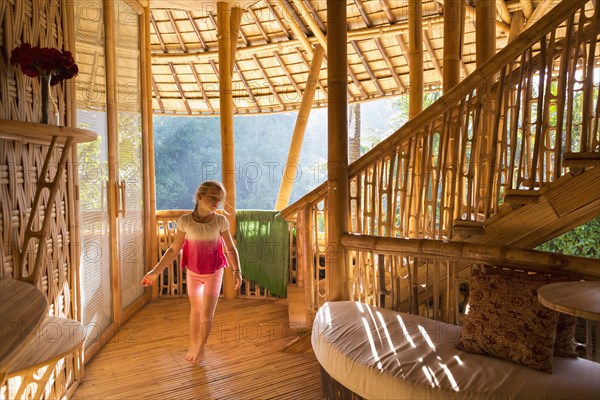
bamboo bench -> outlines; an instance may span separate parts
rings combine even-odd
[[[316,357],[321,366],[325,396],[329,399],[340,398],[348,399],[451,398],[496,398],[597,399],[600,389],[600,364],[581,358],[567,358],[553,357],[553,374],[537,371],[503,359],[461,351],[454,348],[459,336],[461,327],[420,316],[397,312],[356,302],[343,301],[325,303],[319,310],[314,321],[311,340]]]

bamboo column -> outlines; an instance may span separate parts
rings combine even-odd
[[[445,93],[460,82],[460,64],[462,52],[463,35],[464,27],[464,14],[462,0],[445,0],[444,5],[444,44],[443,67],[443,91]]]
[[[219,66],[220,108],[220,123],[222,158],[222,180],[227,192],[227,198],[224,207],[230,226],[231,234],[235,236],[236,220],[235,216],[236,208],[235,165],[234,148],[233,93],[232,95],[231,27],[230,22],[231,18],[229,4],[225,2],[217,2],[218,40]],[[234,289],[234,282],[231,269],[226,269],[224,276],[223,291],[225,299],[232,299],[236,297],[236,293]]]
[[[119,192],[118,186],[118,126],[116,80],[116,37],[115,5],[112,0],[104,0],[105,36],[106,70],[106,85],[108,149],[108,193],[109,227],[111,247],[110,251],[111,263],[111,283],[114,323],[119,324],[122,320],[122,303],[121,276],[119,250],[120,248],[118,230],[118,211],[119,205],[118,196]]]
[[[474,128],[480,130],[480,140],[475,143],[475,156],[473,165],[480,165],[479,176],[474,176],[476,196],[482,199],[488,199],[492,194],[489,176],[494,168],[493,151],[494,146],[493,129],[494,120],[493,111],[495,107],[491,92],[491,81],[479,95],[484,96],[483,107],[479,127]],[[476,7],[476,63],[478,68],[495,55],[496,51],[496,0],[480,0]],[[489,211],[476,200],[472,216],[466,218],[477,222],[479,214],[485,214],[484,218],[488,216]]]
[[[420,0],[408,0],[407,4],[408,8],[408,41],[409,53],[408,57],[409,73],[409,108],[408,117],[411,119],[418,115],[423,109],[423,43],[422,20],[422,5]],[[422,143],[419,138],[415,138],[415,145],[412,166],[412,171],[413,181],[410,187],[410,198],[408,203],[409,217],[406,222],[408,225],[408,236],[413,237],[420,237],[419,224],[420,219],[418,215],[422,199],[419,194],[422,186]]]
[[[281,210],[288,205],[294,181],[295,175],[292,178],[288,177],[288,172],[291,168],[296,173],[299,163],[299,159],[303,141],[304,135],[311,110],[319,78],[322,63],[324,56],[324,49],[318,44],[314,51],[314,56],[311,65],[306,85],[291,141],[286,164],[284,169],[275,207],[275,210]]]
[[[148,216],[146,219],[151,224],[145,224],[146,235],[150,243],[146,252],[147,266],[149,267],[156,264],[158,251],[158,240],[156,226],[156,201],[155,172],[154,143],[152,93],[152,76],[150,30],[150,10],[149,6],[145,6],[142,21],[144,35],[142,64],[143,68],[142,96],[143,102],[143,135],[144,155],[148,161],[145,165],[144,170],[144,176],[145,210]],[[154,285],[150,293],[153,298],[158,297],[158,285]]]
[[[409,119],[413,118],[422,111],[423,103],[423,43],[422,20],[422,5],[420,0],[408,0],[408,34],[409,56],[408,54],[410,83],[409,90]]]
[[[496,53],[496,5],[495,0],[479,0],[476,7],[476,59],[477,67],[479,67]]]
[[[328,301],[349,300],[348,275],[345,255],[341,242],[341,235],[347,231],[348,221],[348,165],[347,88],[347,39],[346,2],[337,0],[327,0],[327,20],[328,40],[327,44],[328,64],[328,177],[327,184],[328,188],[327,209],[328,224],[327,229],[327,251],[326,255],[328,291]]]

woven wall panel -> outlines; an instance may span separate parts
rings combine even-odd
[[[33,46],[50,47],[64,50],[61,4],[66,2],[58,0],[0,0],[0,42],[2,46],[0,53],[0,119],[39,122],[41,115],[40,101],[41,93],[39,79],[25,76],[19,68],[10,65],[11,50],[24,43],[29,43]],[[46,155],[49,150],[48,142],[30,143],[14,140],[0,140],[0,276],[7,276],[15,278],[31,208]],[[49,190],[43,189],[42,199],[33,224],[34,231],[40,228],[44,218],[51,218],[50,227],[47,237],[39,243],[35,239],[23,253],[26,258],[25,271],[33,262],[38,245],[46,247],[37,285],[48,298],[50,315],[75,319],[76,306],[72,301],[73,255],[70,231],[69,209],[73,207],[73,199],[68,196],[76,191],[67,189],[74,184],[66,178],[73,175],[72,171],[64,171],[60,180],[55,206],[45,216],[44,209],[48,201]],[[0,391],[7,398],[13,398],[21,389],[25,398],[62,398],[79,377],[79,355],[75,354],[67,357],[54,365],[51,373],[28,373],[18,378],[10,379]],[[65,114],[64,83],[52,87],[50,94],[57,107],[57,114],[49,112],[50,124],[57,124]],[[51,155],[51,165],[47,179],[54,177],[62,148],[58,148]],[[73,164],[68,156],[67,168],[72,168]]]
[[[29,218],[35,190],[48,148],[46,145],[24,143],[20,141],[2,140],[0,144],[0,194],[2,202],[0,209],[1,264],[0,275],[16,278],[16,268],[22,249],[27,222]],[[68,206],[72,200],[68,198],[66,170],[61,178],[55,206],[47,216],[43,212],[48,200],[49,190],[42,191],[42,200],[32,228],[38,230],[46,217],[51,219],[48,237],[40,244],[46,247],[45,257],[42,264],[38,286],[47,295],[50,306],[50,315],[73,318],[70,302],[70,269],[71,263]],[[27,258],[24,275],[28,274],[28,268],[33,264],[39,241],[33,240],[23,256]],[[58,164],[61,148],[52,153],[51,165]],[[54,176],[55,171],[50,167],[49,176]]]

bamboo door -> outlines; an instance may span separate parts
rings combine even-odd
[[[144,294],[144,290],[140,283],[144,274],[144,201],[142,139],[142,101],[140,89],[142,85],[141,78],[140,45],[140,17],[126,0],[116,0],[115,5],[116,82],[118,133],[118,180],[117,184],[118,200],[119,259],[122,302],[123,309],[127,307]]]

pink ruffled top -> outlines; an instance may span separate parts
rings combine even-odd
[[[229,221],[222,215],[216,213],[211,221],[204,223],[194,221],[191,214],[187,214],[180,217],[177,223],[177,229],[186,233],[186,239],[182,248],[183,252],[181,266],[199,274],[209,274],[213,273],[219,269],[228,266],[225,254],[223,240],[220,233],[229,229]]]

